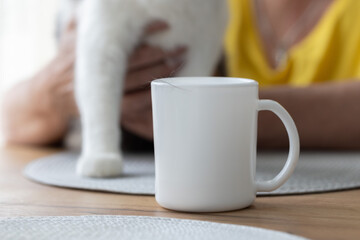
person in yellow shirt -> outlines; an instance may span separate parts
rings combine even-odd
[[[356,23],[360,21],[360,1],[354,0],[304,0],[300,1],[282,0],[230,0],[231,19],[226,40],[227,71],[229,76],[251,78],[257,80],[261,86],[260,97],[274,99],[283,104],[293,117],[298,127],[303,147],[332,148],[360,148],[360,108],[358,104],[360,97],[360,54],[360,29]],[[281,130],[282,126],[272,115],[266,115],[259,118],[259,140],[261,145],[277,147],[285,145],[287,140],[285,131]],[[265,126],[269,124],[274,127]]]
[[[225,40],[225,63],[227,76],[256,79],[260,85],[260,98],[274,99],[282,104],[292,115],[298,127],[302,146],[309,148],[360,149],[360,81],[360,28],[356,26],[360,19],[360,1],[356,0],[229,0],[230,12],[230,21]],[[77,111],[70,85],[73,79],[72,71],[74,60],[74,40],[76,25],[72,24],[63,35],[58,54],[50,64],[32,79],[17,86],[5,96],[3,120],[6,138],[9,142],[28,144],[48,144],[63,138],[66,132],[69,120]],[[130,90],[125,92],[123,104],[122,125],[124,129],[151,146],[152,132],[150,89],[144,87],[154,78],[167,76],[178,68],[180,64],[170,65],[166,63],[182,59],[185,50],[180,48],[170,52],[164,52],[160,49],[140,45],[130,58],[126,85]],[[259,117],[259,130],[258,137],[259,147],[287,147],[287,134],[278,119],[271,114],[261,113]],[[166,22],[150,25],[151,33],[158,31],[166,31]]]
[[[306,0],[299,3],[294,3],[282,0],[269,1],[265,0],[230,0],[231,19],[226,38],[226,51],[229,75],[234,76],[256,78],[263,87],[282,85],[288,85],[296,87],[306,87],[315,83],[334,82],[342,82],[346,79],[360,78],[360,28],[355,25],[360,19],[359,13],[360,7],[360,1],[352,0],[322,0],[310,1]],[[296,8],[296,12],[290,8]]]

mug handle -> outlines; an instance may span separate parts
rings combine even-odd
[[[299,145],[299,137],[297,129],[293,120],[287,111],[280,104],[275,101],[269,100],[259,100],[258,111],[271,111],[277,115],[283,123],[287,131],[289,139],[289,154],[285,165],[281,171],[276,177],[271,180],[256,182],[256,188],[257,192],[269,192],[274,190],[278,188],[285,183],[285,182],[290,176],[294,170],[299,157],[300,146]]]

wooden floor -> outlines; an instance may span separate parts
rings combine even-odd
[[[313,239],[325,240],[338,239],[360,239],[360,190],[354,190],[330,193],[293,196],[259,197],[251,207],[238,211],[220,213],[200,214],[180,213],[167,210],[158,206],[153,196],[137,196],[75,190],[52,187],[32,182],[22,176],[22,168],[32,160],[59,151],[52,149],[41,149],[13,147],[0,149],[0,217],[25,216],[50,216],[102,214],[113,215],[135,215],[167,217],[193,219],[254,226],[287,232]]]

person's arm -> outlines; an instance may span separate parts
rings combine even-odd
[[[341,83],[327,83],[317,84],[307,87],[299,88],[284,86],[260,89],[260,99],[271,99],[277,101],[286,108],[294,120],[299,132],[300,138],[300,144],[302,148],[352,149],[360,149],[360,81],[350,81]],[[279,119],[271,113],[262,111],[259,115],[258,146],[261,148],[279,148],[288,146],[288,138],[286,132]]]
[[[78,115],[78,110],[74,99],[73,78],[76,29],[75,23],[71,23],[65,33],[58,53],[54,60],[30,80],[19,84],[9,91],[4,98],[2,113],[2,127],[5,140],[9,143],[39,145],[44,145],[61,140],[66,133],[69,119]],[[168,76],[174,73],[179,69],[181,62],[179,62],[185,53],[185,49],[180,47],[171,51],[164,51],[160,48],[141,45],[135,49],[129,60],[125,85],[125,91],[122,103],[122,114],[121,119],[123,127],[131,132],[147,139],[152,139],[151,100],[149,87],[151,80]],[[169,27],[164,22],[152,22],[144,31],[145,35],[152,34],[165,30]]]
[[[69,117],[76,113],[73,96],[67,90],[72,84],[73,75],[75,40],[75,26],[72,22],[61,40],[57,56],[43,69],[32,78],[15,86],[4,97],[2,105],[2,129],[5,139],[8,143],[39,145],[48,144],[60,140],[64,135],[67,129]]]
[[[159,48],[143,45],[136,51],[130,59],[127,76],[124,89],[125,93],[122,100],[121,124],[125,129],[142,138],[151,141],[153,138],[152,113],[150,84],[152,80],[160,78],[170,77],[177,73],[183,64],[183,58],[187,48],[179,47],[172,51],[168,51],[166,52]]]

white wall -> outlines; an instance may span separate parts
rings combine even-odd
[[[48,61],[53,55],[55,51],[55,41],[54,34],[56,10],[58,4],[58,0],[0,0],[0,91],[2,92],[17,82],[25,79],[31,76]]]

